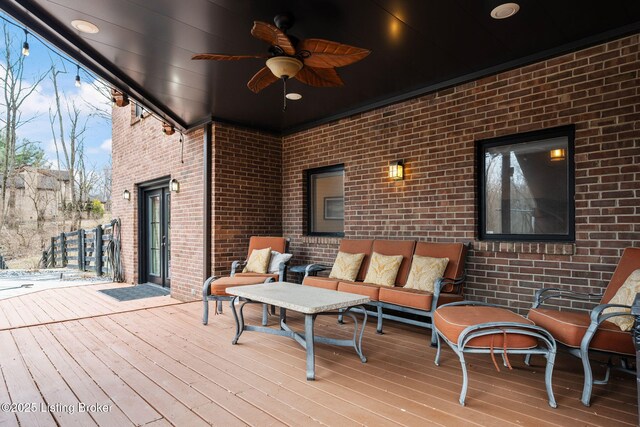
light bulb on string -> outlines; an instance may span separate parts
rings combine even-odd
[[[30,52],[30,49],[28,41],[28,32],[25,28],[24,30],[25,34],[25,40],[22,47],[22,55],[27,56],[29,56]]]
[[[79,72],[80,74],[80,69],[79,65],[75,65],[77,66],[77,73],[75,77],[75,86],[77,87],[81,87],[81,82]]]

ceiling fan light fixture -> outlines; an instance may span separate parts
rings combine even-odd
[[[296,101],[302,99],[302,95],[298,93],[290,92],[285,95],[288,100]]]
[[[491,17],[495,19],[505,19],[510,17],[514,15],[518,12],[520,8],[519,4],[511,2],[507,2],[509,3],[504,3],[496,5],[490,12]]]
[[[266,65],[273,74],[279,79],[284,77],[288,78],[292,78],[299,72],[303,65],[301,61],[295,58],[286,56],[277,56],[271,58],[266,61]]]

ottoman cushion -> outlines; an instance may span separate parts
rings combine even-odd
[[[255,277],[251,276],[235,276],[233,277],[223,277],[216,280],[211,283],[210,290],[210,294],[213,296],[228,296],[225,290],[229,287],[248,285],[261,284],[265,282],[265,278],[259,276]]]
[[[483,323],[496,322],[512,322],[533,325],[533,322],[509,310],[495,307],[477,306],[447,306],[436,309],[434,316],[434,323],[439,333],[451,342],[457,345],[460,334],[467,327]],[[474,338],[467,343],[466,347],[483,348],[505,348],[504,338],[505,334],[493,334],[485,336]],[[506,335],[506,349],[527,349],[536,347],[538,343],[536,338],[526,335],[510,333]]]

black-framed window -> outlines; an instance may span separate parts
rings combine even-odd
[[[306,200],[307,214],[307,235],[334,236],[344,236],[344,165],[341,164],[332,166],[307,170],[306,172],[307,194]]]
[[[478,165],[477,173],[479,210],[479,240],[524,241],[563,241],[570,242],[575,240],[575,210],[574,139],[575,129],[573,125],[489,139],[476,142]]]

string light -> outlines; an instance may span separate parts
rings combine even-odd
[[[25,29],[23,29],[25,34],[25,40],[22,47],[22,54],[25,56],[29,56],[30,52],[30,49],[28,41],[28,31]]]
[[[80,67],[77,63],[76,65],[77,69],[77,73],[75,77],[75,86],[79,88],[80,86],[81,88],[80,72]]]
[[[62,60],[73,64],[72,60],[63,55],[43,41],[36,35],[32,33],[26,28],[0,14],[0,19],[12,26],[23,30],[25,34],[25,40],[22,46],[22,55],[29,56],[30,52],[30,47],[28,41],[28,35],[31,34],[32,37],[41,43],[44,47],[57,56]],[[166,123],[168,129],[172,129],[175,133],[175,129],[163,118],[150,111],[149,109],[144,107],[140,102],[134,101],[134,104],[138,106],[140,110],[140,118],[144,118],[150,116],[164,124]],[[77,70],[74,83],[77,88],[82,86],[80,75],[80,65],[75,63]],[[182,131],[180,131],[181,153],[181,159],[183,155],[184,141]],[[129,100],[125,92],[121,92],[124,102],[123,106],[127,104]],[[100,91],[100,93],[112,102],[113,102],[112,94],[105,94]],[[92,79],[97,79],[93,74],[83,69]],[[112,88],[113,91],[118,89]]]

